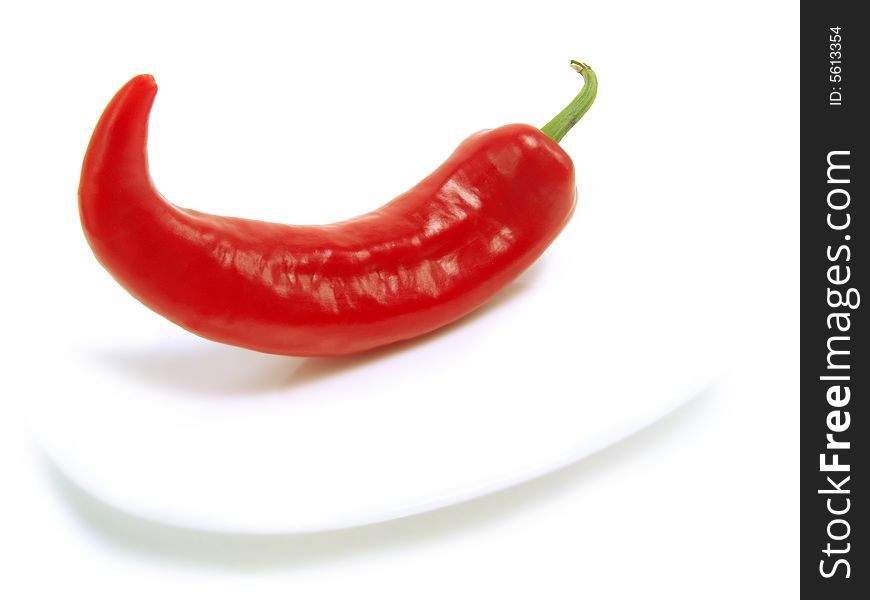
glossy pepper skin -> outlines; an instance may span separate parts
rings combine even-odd
[[[342,222],[319,226],[296,226],[206,214],[171,204],[156,190],[149,173],[146,146],[149,114],[158,88],[151,75],[139,75],[127,83],[111,101],[97,124],[85,156],[79,190],[79,210],[84,233],[97,259],[127,291],[151,309],[184,328],[206,338],[267,353],[303,356],[329,356],[359,352],[428,333],[474,311],[532,264],[564,228],[574,209],[576,196],[573,162],[554,140],[530,125],[511,125],[475,134],[464,141],[440,167],[409,191],[373,212]]]

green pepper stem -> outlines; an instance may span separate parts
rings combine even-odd
[[[558,143],[589,109],[596,98],[598,84],[596,74],[589,66],[576,60],[571,60],[571,67],[581,74],[584,80],[584,86],[572,102],[540,130]]]

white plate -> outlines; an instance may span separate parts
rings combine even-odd
[[[31,413],[35,436],[57,466],[79,485],[106,502],[133,514],[174,525],[220,531],[268,533],[327,530],[387,520],[456,503],[525,481],[587,456],[660,418],[708,385],[715,366],[710,337],[687,312],[679,286],[644,286],[641,267],[592,260],[596,238],[573,225],[543,259],[481,312],[421,340],[351,358],[307,359],[266,355],[203,341],[169,324],[127,297],[100,269],[81,265],[94,299],[71,328],[70,345],[58,348],[54,363],[64,367],[56,376],[67,378],[61,394],[54,375],[38,383]]]

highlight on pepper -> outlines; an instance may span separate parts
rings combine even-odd
[[[472,136],[417,186],[372,212],[337,223],[317,226],[289,225],[206,214],[171,203],[158,192],[149,174],[146,148],[149,115],[158,87],[150,75],[135,76],[114,95],[96,126],[84,158],[78,195],[82,229],[97,259],[126,290],[152,310],[193,333],[212,340],[268,353],[303,356],[332,356],[360,352],[425,334],[459,319],[481,306],[536,261],[567,224],[574,210],[577,196],[573,163],[558,143],[587,111],[598,93],[594,70],[574,60],[571,64],[585,79],[581,91],[569,105],[541,129],[525,124],[507,125]]]

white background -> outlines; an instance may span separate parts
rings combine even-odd
[[[299,9],[276,3],[35,3],[4,9],[0,30],[3,77],[0,104],[0,170],[4,193],[4,389],[0,422],[0,574],[0,597],[193,597],[418,598],[470,597],[633,598],[656,592],[677,598],[792,597],[797,594],[798,485],[798,11],[793,2],[442,3],[326,3]],[[512,121],[543,124],[577,92],[579,82],[566,65],[570,57],[593,64],[602,82],[597,104],[562,144],[577,164],[582,203],[618,202],[630,191],[625,220],[679,219],[685,229],[673,262],[660,267],[671,276],[695,277],[699,253],[714,276],[708,319],[727,324],[731,374],[703,398],[642,433],[594,457],[535,482],[462,505],[400,521],[341,532],[257,538],[196,534],[146,524],[82,496],[50,472],[35,451],[21,415],[36,382],[66,393],[64,366],[41,359],[72,318],[67,304],[83,284],[63,271],[63,254],[88,252],[76,224],[75,191],[83,149],[104,103],[134,73],[153,72],[161,88],[154,114],[151,172],[168,198],[186,198],[200,210],[292,222],[330,222],[373,207],[418,181],[470,132]],[[638,181],[649,192],[638,209]]]

